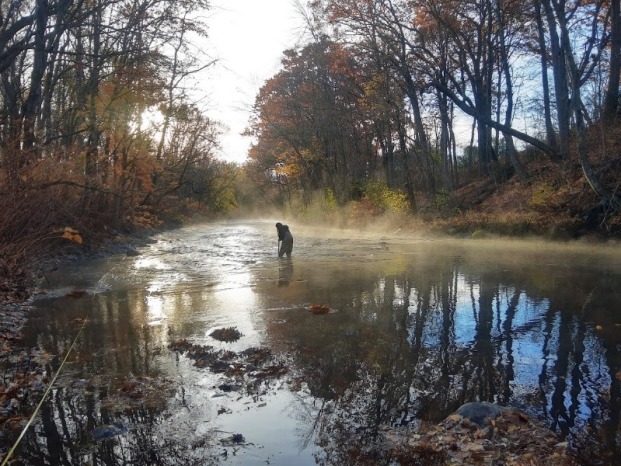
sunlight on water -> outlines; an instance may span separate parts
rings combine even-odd
[[[164,301],[162,297],[152,296],[146,296],[147,316],[147,320],[149,325],[160,325],[167,316],[164,310]]]
[[[148,258],[140,258],[135,261],[134,267],[138,269],[146,269],[165,270],[169,270],[170,266],[164,263],[161,259],[156,258],[152,258],[146,257]]]

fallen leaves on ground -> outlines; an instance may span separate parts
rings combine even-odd
[[[400,465],[455,465],[532,466],[544,464],[552,464],[560,466],[573,466],[577,464],[567,449],[567,443],[562,441],[548,428],[530,419],[521,412],[509,410],[482,427],[457,414],[450,415],[440,424],[422,427],[415,433],[401,433],[396,429],[390,429],[384,436],[393,445],[388,455]]]
[[[101,404],[112,411],[121,412],[129,408],[141,406],[152,408],[164,406],[168,398],[173,392],[175,388],[174,382],[164,378],[156,378],[144,376],[138,377],[129,375],[126,379],[115,380],[112,384],[108,397]]]

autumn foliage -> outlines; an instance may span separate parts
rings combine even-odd
[[[248,133],[256,138],[246,170],[271,202],[292,212],[302,212],[330,191],[341,208],[353,203],[361,214],[383,214],[372,192],[374,183],[384,183],[387,198],[405,196],[408,211],[428,216],[431,209],[443,216],[459,213],[479,205],[489,192],[479,192],[477,196],[462,196],[466,187],[519,182],[523,196],[538,196],[537,184],[555,184],[558,192],[568,193],[577,190],[577,176],[582,179],[581,205],[576,205],[576,195],[543,200],[565,210],[564,224],[583,223],[577,229],[594,229],[606,234],[616,234],[621,206],[618,170],[619,87],[621,66],[621,15],[619,2],[600,1],[576,2],[549,0],[537,2],[466,0],[312,0],[306,15],[310,37],[296,49],[285,51],[281,70],[265,83],[258,96]]]
[[[230,185],[237,168],[215,160],[220,128],[189,99],[184,87],[186,80],[210,64],[192,48],[190,37],[206,37],[206,27],[201,21],[188,19],[188,12],[208,6],[206,2],[158,0],[140,2],[104,0],[92,3],[55,1],[41,2],[17,2],[0,16],[2,31],[11,31],[11,37],[0,42],[0,109],[0,260],[15,262],[28,261],[67,246],[90,248],[106,237],[157,227],[166,221],[178,221],[186,213],[201,211],[212,213],[225,211],[235,204]]]

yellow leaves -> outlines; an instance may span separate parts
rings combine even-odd
[[[275,174],[279,176],[284,176],[288,175],[287,170],[288,172],[288,167],[284,164],[280,163],[276,165],[274,169]]]
[[[386,119],[390,118],[396,108],[398,108],[400,98],[398,89],[382,74],[376,74],[367,82],[362,85],[365,98],[361,102],[361,107],[374,114],[376,118],[382,118]]]
[[[302,175],[303,172],[302,167],[305,161],[314,159],[315,157],[312,151],[307,149],[302,149],[297,153],[285,147],[278,155],[280,162],[277,163],[274,168],[274,173],[279,176],[283,176],[290,180],[292,180]]]
[[[555,202],[554,202],[557,189],[553,186],[545,182],[537,184],[532,187],[532,193],[529,205],[534,208],[539,209],[544,209],[549,208],[554,206]]]
[[[82,237],[77,230],[70,227],[64,227],[53,231],[55,232],[53,233],[60,234],[62,239],[65,239],[74,243],[81,245],[85,242]]]

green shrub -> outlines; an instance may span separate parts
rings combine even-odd
[[[383,213],[385,212],[398,213],[406,212],[410,206],[406,194],[399,190],[392,190],[383,181],[374,181],[366,184],[363,189],[363,200],[367,201],[374,209]]]
[[[327,210],[332,211],[336,210],[338,204],[333,190],[331,188],[327,188],[325,191],[323,202],[324,205]]]
[[[441,211],[446,210],[450,206],[451,202],[451,198],[449,193],[445,191],[441,191],[436,193],[433,204],[434,208]]]

